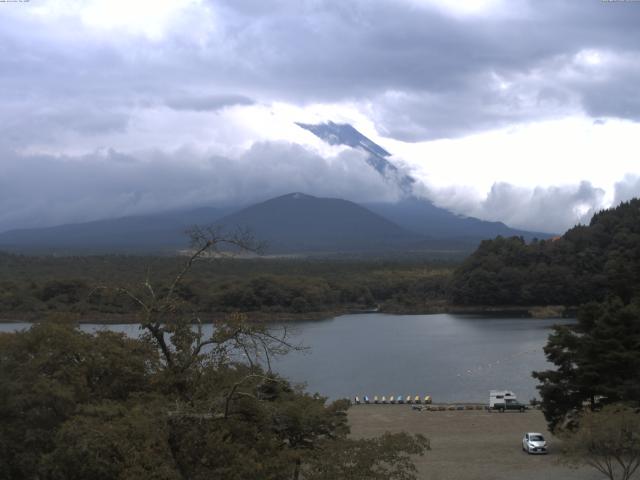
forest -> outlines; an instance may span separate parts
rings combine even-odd
[[[556,305],[577,306],[593,300],[600,301],[609,295],[615,295],[627,302],[640,292],[640,199],[635,199],[608,210],[602,211],[594,215],[589,225],[579,225],[569,230],[561,237],[550,240],[534,241],[528,244],[518,237],[504,238],[483,241],[478,248],[454,273],[448,293],[450,299],[454,304],[479,305]]]
[[[180,286],[178,294],[190,305],[192,310],[204,318],[238,311],[253,313],[255,318],[320,318],[333,314],[377,308],[382,311],[405,312],[421,312],[439,308],[446,299],[447,283],[455,264],[448,261],[421,260],[417,261],[332,259],[212,258],[202,260],[194,265],[192,273]],[[128,317],[136,309],[131,299],[108,287],[126,287],[136,290],[146,278],[153,284],[175,273],[185,260],[181,257],[124,256],[119,255],[62,257],[0,254],[0,315],[6,319],[36,319],[51,313],[72,313],[88,319],[114,320]]]

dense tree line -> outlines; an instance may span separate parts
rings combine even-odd
[[[615,472],[610,462],[615,460],[625,479],[638,467],[640,449],[637,439],[637,430],[640,400],[640,201],[636,199],[595,215],[589,225],[573,228],[561,238],[550,242],[534,242],[528,246],[518,239],[499,239],[484,243],[479,250],[455,275],[454,288],[458,296],[469,290],[472,299],[481,294],[486,302],[507,303],[509,296],[522,303],[559,303],[579,306],[577,323],[555,327],[544,349],[547,359],[556,368],[532,373],[540,382],[538,389],[542,398],[542,409],[551,431],[565,435],[575,457],[590,464],[611,478]],[[635,428],[600,429],[598,434],[590,431],[595,425],[620,424],[619,415],[631,415]],[[614,437],[621,442],[609,442],[607,449],[594,448],[602,443],[598,435]],[[607,413],[600,417],[592,414],[604,408]],[[489,284],[477,283],[483,277]]]
[[[521,237],[501,238],[483,241],[479,247],[454,273],[450,289],[450,297],[454,303],[474,305],[568,305],[575,306],[594,300],[602,300],[612,293],[627,302],[640,291],[640,200],[634,199],[615,208],[596,213],[588,226],[576,226],[559,238],[525,243]]]
[[[178,293],[198,313],[252,312],[304,314],[309,312],[342,311],[380,306],[385,310],[417,310],[446,298],[446,287],[451,269],[448,264],[366,261],[328,261],[293,259],[210,259],[195,266],[191,277],[181,284]],[[52,312],[72,312],[80,315],[103,314],[128,314],[136,308],[131,299],[97,287],[123,285],[138,288],[137,279],[148,276],[151,282],[167,275],[178,267],[180,259],[165,257],[132,257],[112,256],[55,258],[51,257],[26,257],[6,254],[0,256],[0,313],[6,317],[12,314],[36,316]]]

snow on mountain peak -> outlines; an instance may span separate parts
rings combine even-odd
[[[412,195],[412,187],[416,180],[409,175],[401,171],[392,163],[386,158],[392,155],[383,148],[362,134],[350,124],[338,124],[330,121],[325,123],[315,124],[295,123],[300,127],[309,131],[324,141],[331,145],[343,145],[362,150],[368,154],[366,160],[368,164],[372,167],[386,179],[397,184],[406,195]]]

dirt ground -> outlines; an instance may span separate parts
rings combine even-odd
[[[557,451],[559,442],[548,433],[542,413],[536,410],[524,412],[491,413],[484,411],[417,411],[406,405],[356,405],[349,410],[349,418],[352,429],[352,436],[356,438],[375,436],[386,432],[397,432],[422,433],[431,440],[431,450],[416,459],[420,479],[442,480],[600,480],[604,477],[592,468],[571,469],[559,463]],[[521,450],[521,440],[525,432],[539,432],[545,434],[549,447],[548,455],[529,455]]]

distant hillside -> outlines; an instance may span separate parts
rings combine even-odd
[[[268,253],[285,252],[325,252],[386,250],[420,245],[424,240],[421,236],[407,230],[357,204],[345,200],[328,198],[319,198],[300,193],[292,193],[254,205],[220,219],[217,224],[228,229],[239,227],[251,230],[257,239],[268,242]]]
[[[430,200],[413,197],[408,197],[395,203],[375,203],[363,204],[369,209],[391,220],[406,229],[432,238],[453,240],[475,248],[481,240],[493,238],[499,235],[506,237],[513,236],[521,236],[526,240],[551,238],[550,234],[513,229],[500,222],[484,221],[476,218],[457,215],[445,209],[435,206]]]
[[[613,294],[627,302],[635,295],[640,294],[640,199],[635,199],[595,215],[588,226],[576,226],[557,239],[526,244],[517,238],[501,238],[483,241],[478,248],[455,273],[451,284],[452,300],[459,304],[494,305],[576,305],[604,299],[606,295]]]
[[[499,235],[521,235],[528,239],[538,235],[511,229],[498,222],[484,222],[477,219],[461,217],[434,206],[427,200],[407,198],[395,204],[373,204],[366,207],[341,199],[318,198],[295,192],[241,209],[202,208],[151,215],[135,216],[35,229],[16,230],[0,233],[0,249],[11,252],[73,254],[108,253],[171,254],[188,247],[187,229],[195,225],[216,225],[230,230],[238,227],[250,229],[257,240],[266,242],[269,246],[267,253],[304,253],[377,252],[398,253],[421,251],[471,252],[481,240]]]
[[[105,252],[152,253],[175,253],[176,250],[188,247],[188,238],[185,231],[194,225],[212,224],[221,217],[229,213],[229,209],[200,208],[189,210],[147,215],[133,216],[82,223],[61,225],[52,227],[16,230],[0,233],[0,248],[9,251],[46,253],[50,252],[63,253],[101,253]]]

